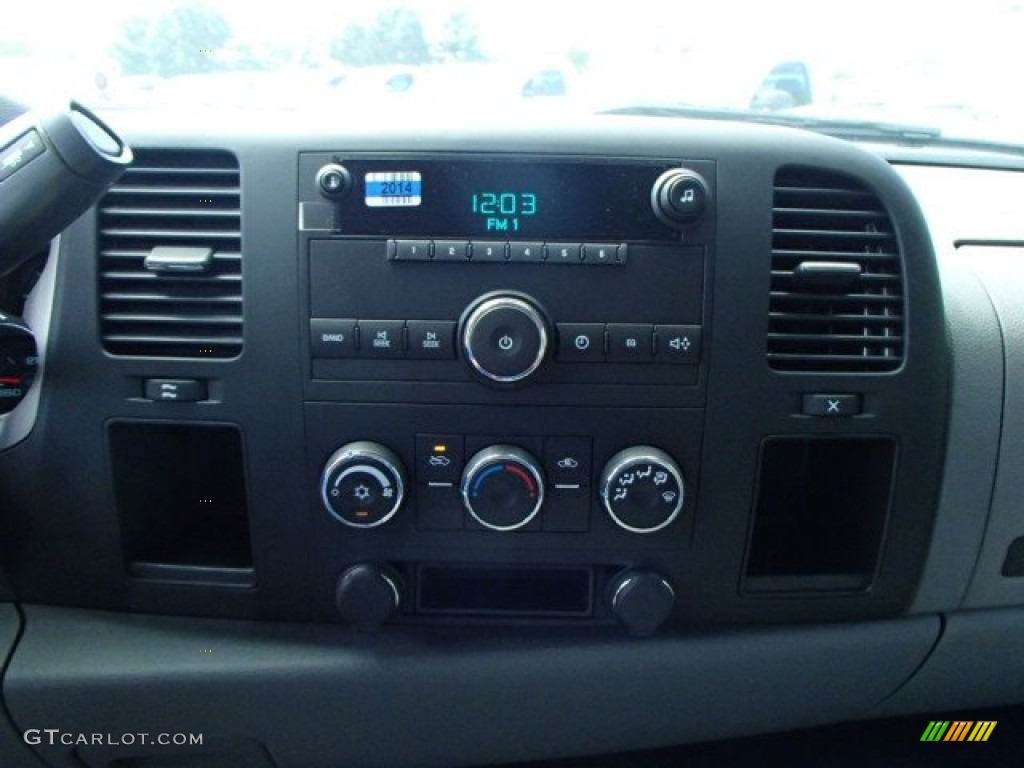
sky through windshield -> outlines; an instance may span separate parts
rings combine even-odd
[[[812,0],[673,2],[650,0],[592,3],[522,0],[513,4],[459,0],[401,0],[394,2],[203,0],[93,0],[76,2],[7,5],[0,34],[0,90],[24,99],[67,92],[97,106],[175,106],[195,97],[200,106],[244,101],[248,92],[287,108],[325,98],[334,103],[374,97],[466,98],[468,90],[493,91],[494,103],[551,97],[591,110],[642,102],[847,112],[859,118],[960,123],[961,130],[984,126],[1017,137],[1021,115],[1011,86],[1022,65],[1019,41],[1024,30],[1024,0],[974,0],[970,3],[937,3],[924,0],[866,0],[844,6]]]

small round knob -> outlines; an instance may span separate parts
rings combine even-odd
[[[344,619],[360,629],[375,630],[388,619],[399,607],[401,599],[400,579],[395,572],[388,568],[374,564],[359,564],[350,567],[340,576],[336,590],[335,597],[337,608]]]
[[[537,372],[548,352],[549,342],[548,322],[541,310],[528,299],[514,295],[495,295],[483,298],[469,308],[462,318],[461,340],[464,356],[476,375],[491,386],[513,386],[524,383]]]
[[[463,473],[461,491],[465,508],[475,520],[485,527],[497,531],[510,531],[527,525],[540,510],[544,497],[544,486],[540,466],[536,459],[523,449],[508,445],[495,445],[479,451],[470,459]]]
[[[654,212],[662,222],[674,228],[679,228],[696,220],[702,215],[707,205],[710,193],[706,182],[698,173],[684,169],[671,169],[662,174],[656,181],[652,189],[651,202]]]
[[[401,461],[392,451],[376,443],[362,441],[346,444],[333,453],[326,463],[321,480],[321,498],[328,511],[340,522],[356,528],[372,528],[387,522],[398,510],[404,498],[405,474]]]
[[[345,167],[336,163],[328,163],[321,167],[316,174],[315,181],[317,188],[323,196],[332,199],[343,197],[349,190],[351,186],[351,175]]]
[[[0,415],[10,412],[25,398],[35,378],[38,368],[37,345],[31,329],[20,319],[0,313]]]
[[[612,613],[628,628],[630,634],[637,636],[647,636],[653,634],[671,615],[675,602],[675,592],[667,579],[657,572],[648,570],[628,570],[618,575],[609,585],[609,594]]]
[[[600,494],[605,508],[615,523],[626,530],[635,533],[651,533],[665,528],[677,517],[683,506],[685,486],[681,469],[665,451],[649,446],[635,446],[619,452],[610,459],[603,470],[600,483]]]

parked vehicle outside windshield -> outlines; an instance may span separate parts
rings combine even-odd
[[[646,0],[582,4],[575,0],[522,0],[513,4],[481,0],[290,0],[286,3],[255,3],[248,0],[91,0],[87,3],[7,4],[0,29],[0,92],[30,102],[70,95],[98,109],[310,109],[366,114],[374,110],[463,109],[475,114],[593,112],[647,105],[667,105],[913,124],[938,128],[943,136],[1022,143],[1024,110],[1012,88],[1023,63],[1024,0],[975,0],[970,3],[936,3],[930,0],[866,0],[840,6],[815,0],[717,0],[713,2]]]

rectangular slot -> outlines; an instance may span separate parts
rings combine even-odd
[[[418,609],[419,613],[500,616],[587,616],[591,614],[592,574],[590,568],[532,568],[473,566],[422,566],[418,572]]]
[[[769,438],[762,446],[757,496],[743,588],[746,593],[781,592],[818,592],[863,591],[872,585],[891,499],[896,457],[896,441],[885,437],[830,438]]]
[[[1002,576],[1009,578],[1017,578],[1024,577],[1024,537],[1020,537],[1011,542],[1009,547],[1002,568]]]
[[[228,425],[213,425],[116,422],[109,426],[109,444],[126,567],[133,576],[154,580],[244,586],[254,583],[245,482],[242,439],[238,428]]]

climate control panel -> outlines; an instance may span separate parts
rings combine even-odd
[[[545,465],[527,450],[512,444],[489,445],[473,454],[459,473],[458,460],[462,453],[461,438],[420,435],[416,443],[427,452],[419,461],[427,488],[453,488],[453,478],[460,474],[459,493],[466,513],[478,525],[491,531],[508,532],[524,528],[534,520],[544,505],[547,484],[554,479],[553,492],[582,489],[589,485],[591,439],[577,437],[549,438],[545,452],[551,480],[545,476]],[[623,449],[609,459],[600,474],[599,493],[605,513],[622,530],[636,534],[651,534],[671,525],[684,507],[685,485],[681,468],[666,451],[647,445]],[[341,523],[356,528],[374,528],[391,520],[405,501],[405,467],[392,450],[372,441],[356,441],[338,448],[328,459],[320,479],[320,497],[327,511]]]
[[[317,491],[310,513],[334,568],[337,610],[343,619],[365,629],[396,621],[486,619],[521,619],[620,622],[633,634],[650,634],[671,616],[687,586],[683,574],[696,517],[703,415],[701,409],[536,408],[308,403],[306,409],[312,460],[310,483]],[[579,433],[581,423],[593,428],[590,434]]]

